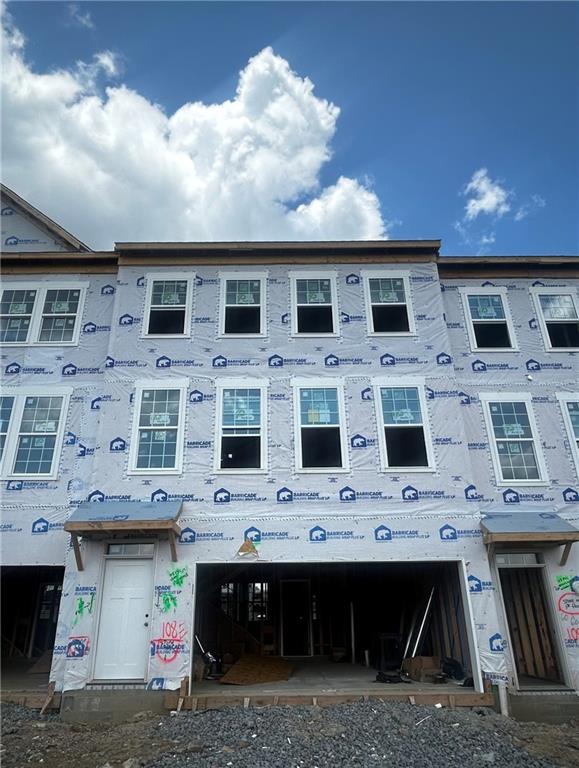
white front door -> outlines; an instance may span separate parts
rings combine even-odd
[[[150,634],[149,626],[152,605],[153,559],[107,559],[105,563],[105,571],[95,663],[94,678],[101,680],[144,680],[146,675]]]

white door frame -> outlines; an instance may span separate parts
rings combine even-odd
[[[157,550],[158,552],[157,542],[149,540],[122,540],[115,539],[105,541],[103,545],[104,549],[101,559],[96,606],[96,616],[94,638],[94,653],[91,653],[92,658],[90,663],[89,678],[89,682],[95,682],[96,650],[99,642],[101,619],[101,615],[103,604],[104,588],[106,565],[107,560],[121,560],[125,561],[134,560],[149,560],[153,561],[153,585],[156,568]],[[108,554],[107,551],[109,544],[120,544],[137,544],[141,543],[154,544],[154,552],[150,555],[122,555]],[[149,629],[149,641],[151,636],[152,626],[152,612],[154,601],[152,592],[151,597],[151,603]],[[142,682],[148,682],[148,656],[145,668],[145,675]],[[111,681],[112,684],[119,681]]]

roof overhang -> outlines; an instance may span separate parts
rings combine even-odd
[[[170,542],[173,561],[177,561],[176,544],[176,537],[180,535],[181,531],[178,521],[182,508],[182,501],[152,502],[131,501],[127,502],[84,502],[79,505],[64,525],[64,530],[71,534],[78,571],[83,571],[83,566],[78,537],[98,537],[122,533],[137,533],[145,535],[167,536]]]
[[[480,524],[483,534],[483,542],[491,548],[520,547],[530,546],[546,548],[550,547],[565,546],[560,565],[565,565],[573,543],[579,540],[579,530],[553,512],[528,511],[511,513],[492,513],[487,515],[482,519]]]

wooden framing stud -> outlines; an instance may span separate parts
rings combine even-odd
[[[567,542],[564,546],[559,565],[562,567],[566,565],[571,549],[573,542]]]
[[[78,537],[75,533],[71,533],[71,538],[75,557],[77,569],[80,572],[84,570],[84,566],[82,561],[82,557]]]
[[[169,541],[171,553],[172,561],[176,562],[178,561],[176,543],[176,538],[174,530],[169,530]]]
[[[40,715],[43,715],[46,710],[49,706],[54,696],[55,690],[55,682],[50,682],[48,686],[46,699],[40,711]]]

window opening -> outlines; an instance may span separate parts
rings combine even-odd
[[[188,280],[153,280],[152,285],[147,334],[152,335],[184,335],[187,330],[185,326],[188,295]]]
[[[297,323],[297,333],[318,334],[334,334],[334,317],[331,279],[296,279],[296,301]]]
[[[220,469],[260,469],[262,464],[262,416],[261,412],[262,390],[258,388],[227,388],[222,391],[222,412]]]
[[[301,388],[299,392],[300,424],[301,440],[301,468],[339,468],[343,467],[338,394],[337,388]]]
[[[513,345],[503,304],[502,295],[486,294],[468,294],[467,299],[474,336],[476,349],[512,348]]]
[[[380,391],[387,466],[391,468],[400,467],[428,467],[429,463],[425,435],[423,419],[418,388],[414,387],[381,387]]]
[[[224,333],[230,335],[261,334],[261,280],[257,279],[240,280],[227,278],[225,294],[225,310]]]
[[[539,301],[551,347],[555,349],[574,348],[579,348],[579,318],[575,302],[571,294],[538,294]]]
[[[408,333],[410,329],[409,317],[404,280],[400,278],[381,278],[369,278],[368,283],[369,287],[372,322],[372,332],[377,333]]]

